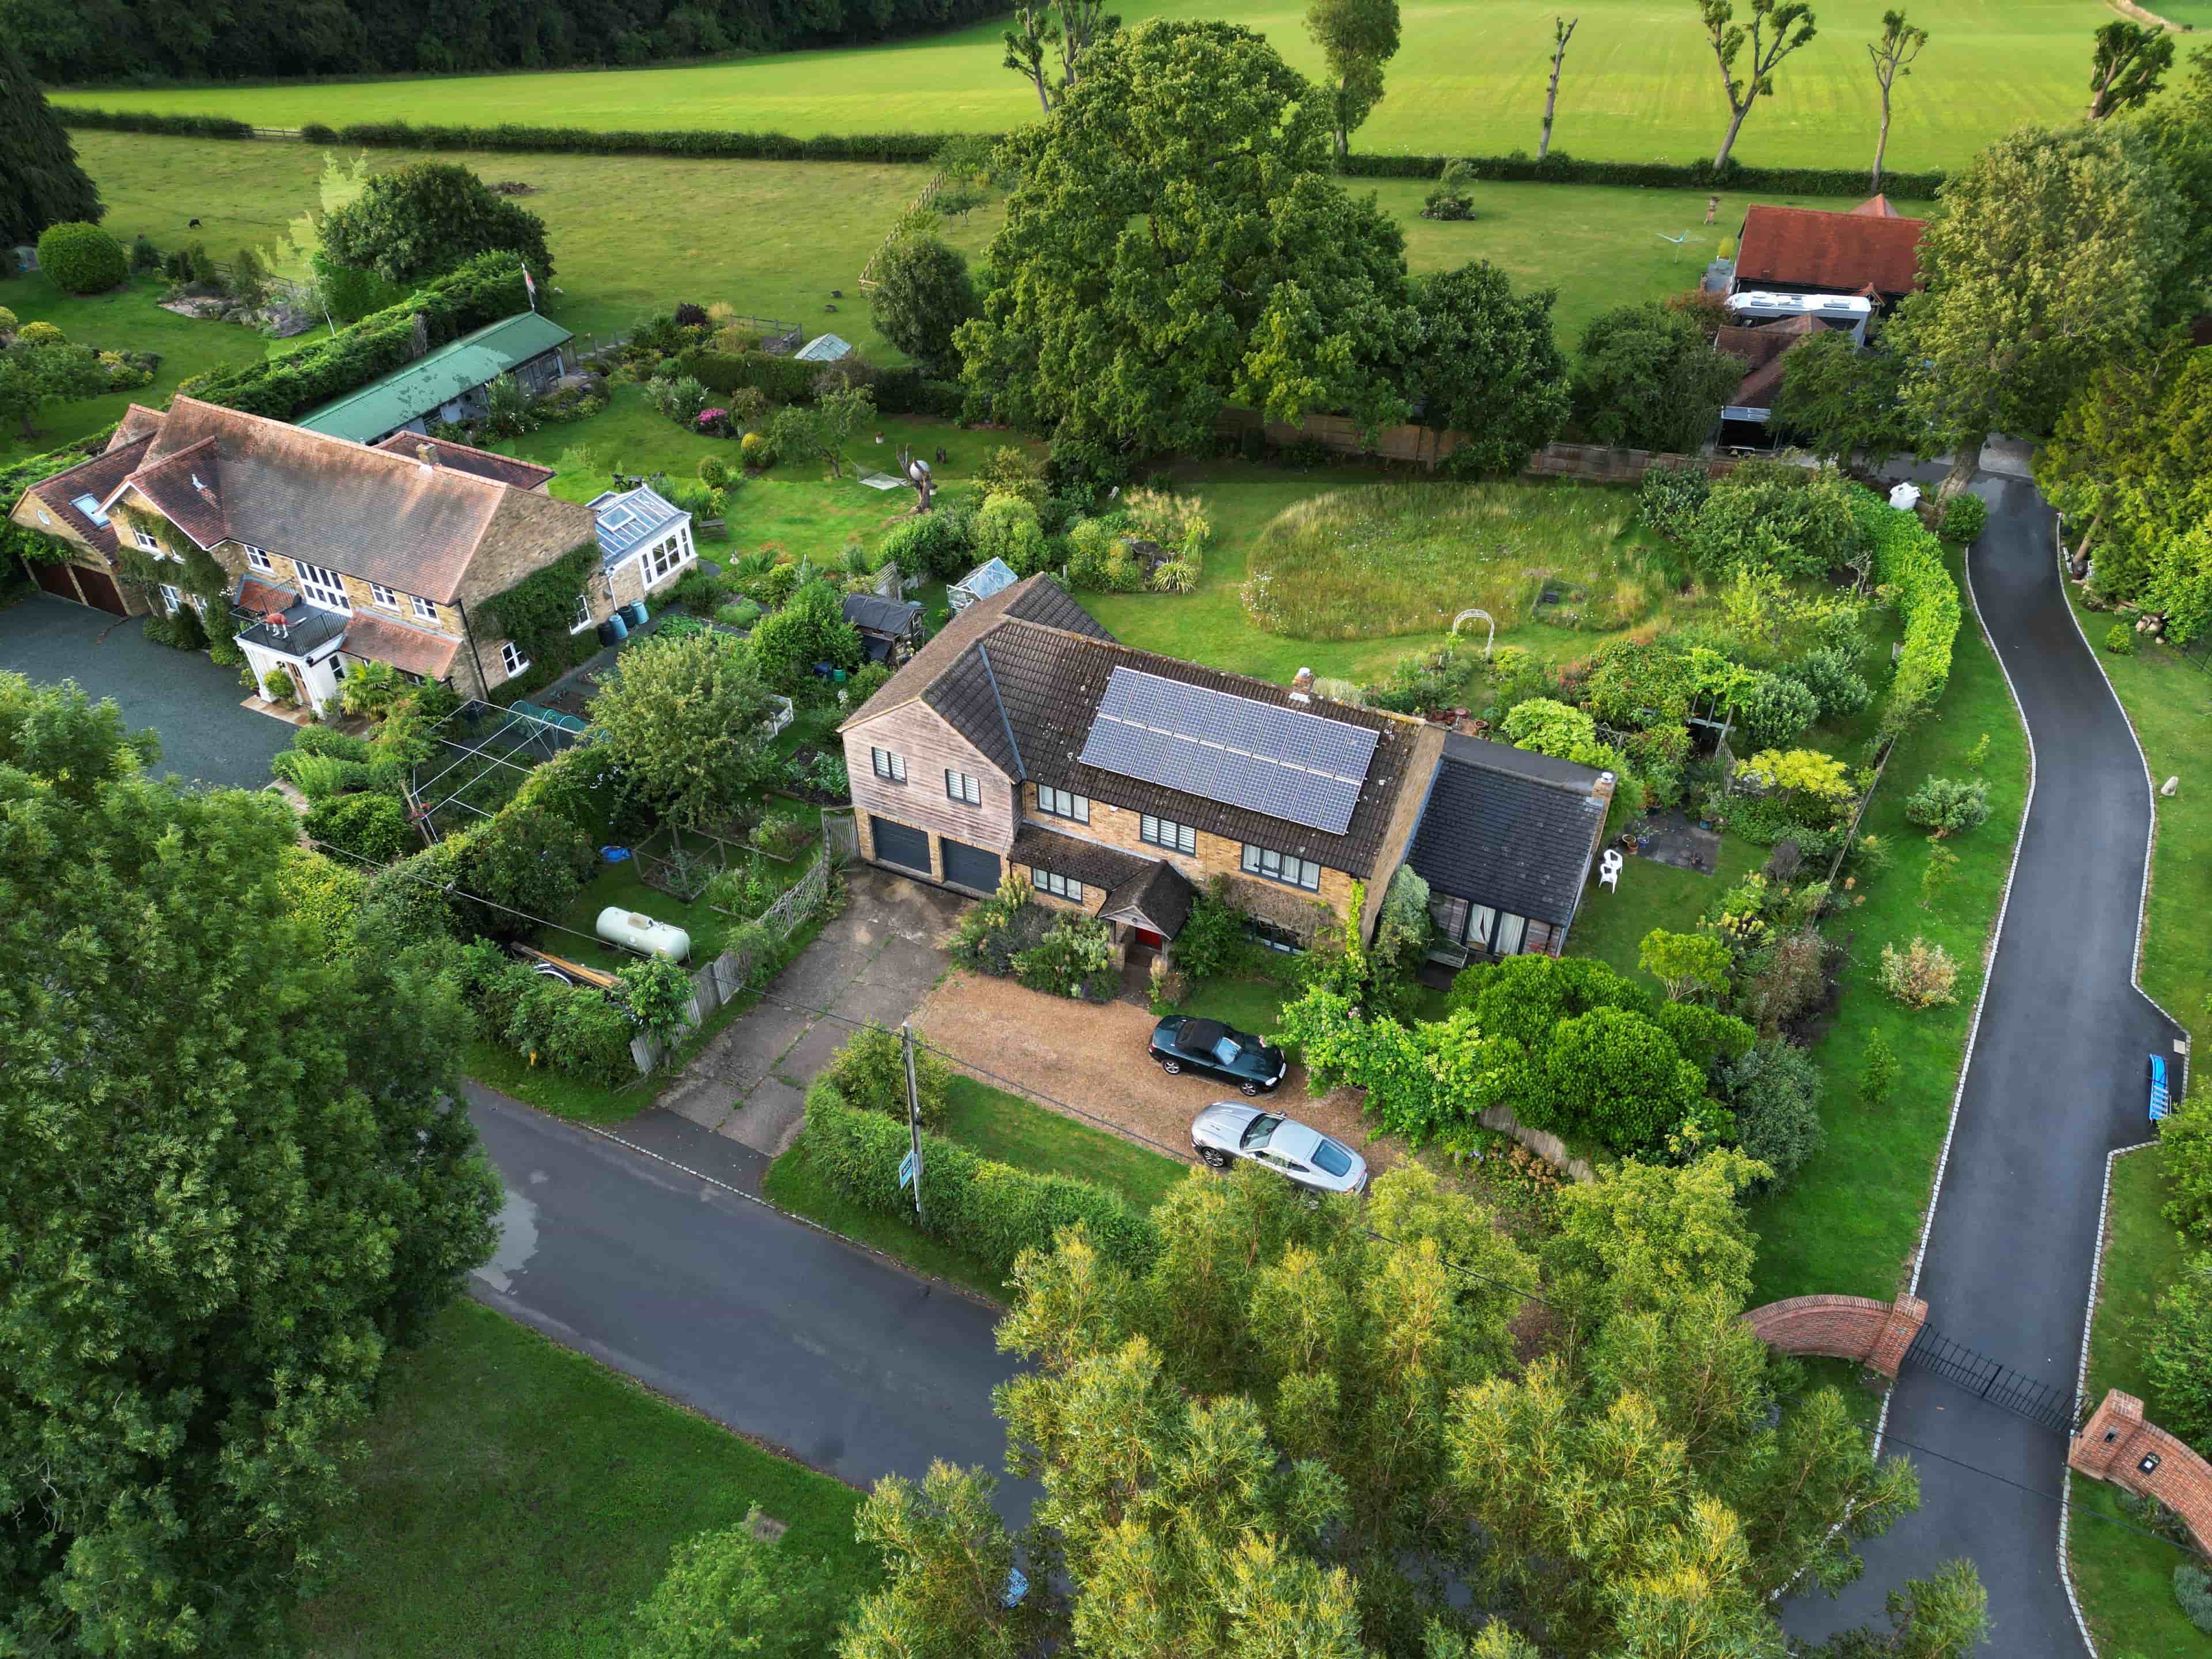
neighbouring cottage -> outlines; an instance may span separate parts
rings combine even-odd
[[[1027,876],[1040,903],[1103,917],[1125,945],[1158,947],[1181,930],[1198,887],[1219,877],[1256,938],[1279,949],[1299,949],[1332,921],[1370,939],[1389,881],[1408,860],[1431,884],[1437,913],[1456,949],[1499,953],[1561,948],[1601,834],[1613,781],[1608,775],[1455,738],[1426,722],[1319,698],[1306,672],[1289,688],[1125,647],[1047,577],[1024,580],[969,605],[842,726],[863,856],[895,871],[981,896],[1012,866]],[[1364,906],[1352,914],[1353,884],[1365,884]]]
[[[411,681],[442,680],[464,696],[483,696],[531,670],[530,648],[496,622],[498,599],[532,576],[572,560],[578,584],[568,634],[601,627],[615,611],[675,578],[694,558],[689,518],[647,489],[586,506],[550,495],[550,469],[440,440],[403,433],[372,447],[179,396],[165,413],[132,405],[103,454],[39,483],[13,507],[11,521],[57,536],[73,550],[67,574],[108,582],[90,602],[124,614],[148,609],[166,616],[189,604],[206,617],[210,598],[185,576],[186,560],[204,554],[222,578],[238,646],[258,683],[287,684],[301,705],[319,708],[333,700],[352,665],[386,662]],[[632,526],[649,521],[653,534],[631,535]]]
[[[487,411],[489,384],[510,373],[532,397],[548,392],[562,373],[562,349],[573,337],[571,331],[536,312],[526,312],[484,326],[427,353],[389,374],[307,413],[297,422],[307,429],[372,445],[399,433],[425,434],[429,420],[456,422],[481,417]]]

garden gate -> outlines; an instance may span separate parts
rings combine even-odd
[[[2059,1434],[2069,1434],[2074,1425],[2072,1394],[2030,1378],[1939,1334],[1932,1326],[1923,1323],[1901,1362],[1900,1369],[1923,1369],[1990,1403]]]

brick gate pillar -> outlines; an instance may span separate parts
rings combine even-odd
[[[2069,1446],[2069,1464],[2085,1475],[2101,1480],[2112,1480],[2112,1467],[2126,1452],[2130,1443],[2143,1423],[2143,1404],[2139,1399],[2119,1390],[2110,1390]]]
[[[1866,1359],[1867,1368],[1893,1380],[1897,1376],[1902,1359],[1927,1319],[1928,1304],[1907,1293],[1899,1293],[1894,1300],[1881,1330]]]

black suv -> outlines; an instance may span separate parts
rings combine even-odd
[[[1248,1097],[1275,1090],[1287,1072],[1285,1051],[1214,1021],[1172,1015],[1159,1021],[1150,1040],[1150,1055],[1170,1075],[1188,1070],[1204,1073],[1234,1084]]]

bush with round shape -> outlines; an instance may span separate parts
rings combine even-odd
[[[1854,653],[1833,647],[1815,649],[1786,672],[1786,676],[1806,686],[1816,698],[1820,719],[1829,720],[1856,714],[1870,706],[1874,691],[1858,670]]]
[[[1905,812],[1909,822],[1930,830],[1939,838],[1971,830],[1986,821],[1990,813],[1986,784],[1979,780],[1954,780],[1932,775],[1923,780],[1907,799]]]
[[[1938,534],[1942,540],[1961,545],[1969,545],[1978,538],[1986,522],[1988,510],[1986,502],[1977,495],[1963,492],[1952,498],[1942,516]]]
[[[729,481],[729,470],[726,463],[718,456],[711,454],[702,458],[698,465],[697,476],[702,483],[712,489],[723,489]]]
[[[1883,990],[1905,1006],[1919,1011],[1954,1002],[1959,965],[1947,950],[1917,935],[1903,951],[1890,943],[1882,947],[1878,978]]]
[[[2132,626],[2124,622],[2115,622],[2107,631],[2105,641],[2106,648],[2112,654],[2125,656],[2136,654],[2137,645],[2136,632]]]
[[[999,557],[1019,575],[1027,576],[1041,571],[1048,562],[1048,551],[1036,507],[1019,495],[996,493],[988,497],[975,520],[975,552],[978,564]]]
[[[15,331],[15,344],[27,348],[52,346],[65,343],[65,332],[54,324],[41,319],[21,325]]]
[[[18,327],[18,317],[13,311],[3,306],[0,306],[0,340],[12,337]]]
[[[374,864],[387,864],[419,847],[419,838],[407,823],[405,808],[398,799],[385,793],[356,793],[337,796],[317,805],[307,816],[305,827],[310,838]]]
[[[740,454],[744,465],[753,470],[768,470],[775,465],[777,455],[774,446],[763,433],[749,431],[739,442]]]
[[[1735,1115],[1737,1142],[1745,1153],[1772,1168],[1771,1186],[1779,1187],[1820,1150],[1826,1139],[1818,1109],[1821,1081],[1820,1070],[1807,1052],[1776,1037],[1763,1041],[1723,1071],[1720,1093]]]
[[[1754,675],[1736,702],[1735,713],[1738,726],[1751,746],[1761,749],[1781,749],[1812,725],[1820,715],[1820,706],[1814,692],[1796,679],[1762,672]]]
[[[130,255],[121,242],[96,225],[82,221],[50,225],[40,236],[37,246],[40,267],[62,292],[80,296],[106,292],[125,282],[130,271]]]

